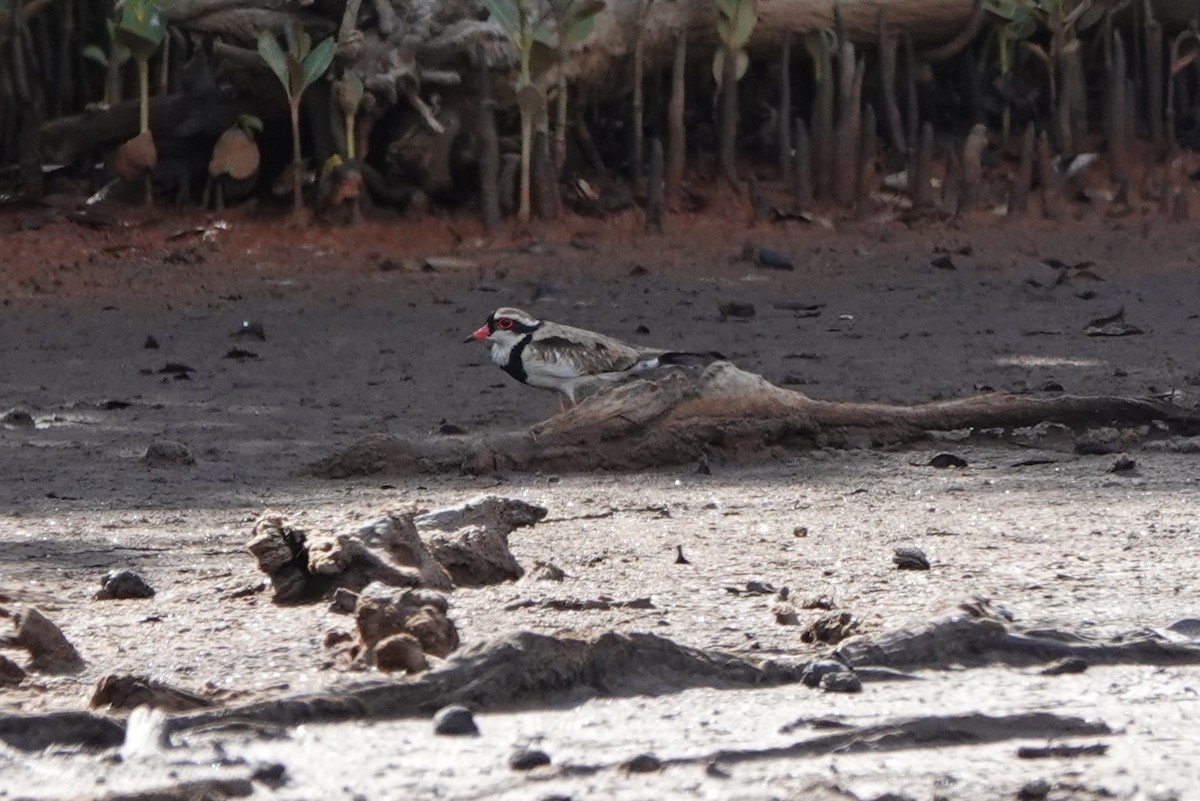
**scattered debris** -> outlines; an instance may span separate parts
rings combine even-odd
[[[619,608],[636,609],[655,609],[654,605],[650,597],[643,597],[626,600],[617,600],[602,596],[596,599],[581,599],[577,598],[551,599],[540,601],[525,599],[508,604],[502,608],[506,611],[513,611],[524,608],[539,608],[560,611],[606,611]]]
[[[806,643],[819,642],[829,644],[835,644],[857,632],[860,623],[848,612],[844,611],[821,617],[809,624],[801,633],[801,640]]]
[[[726,585],[724,588],[726,592],[735,595],[749,594],[750,595],[762,595],[775,594],[780,590],[768,582],[761,580],[753,579],[746,582],[743,588],[735,585]]]
[[[141,599],[153,597],[156,593],[152,586],[142,577],[137,573],[131,570],[113,570],[105,574],[101,581],[101,588],[94,596],[95,600],[134,599]]]
[[[317,599],[333,587],[343,587],[357,593],[373,581],[399,587],[426,587],[448,591],[453,585],[449,574],[430,552],[418,532],[411,513],[396,512],[360,527],[356,531],[342,533],[312,532],[298,527],[279,514],[265,513],[255,525],[247,548],[258,561],[259,568],[270,576],[276,602],[285,603]]]
[[[250,780],[262,783],[272,788],[282,787],[287,781],[287,766],[281,762],[263,762],[255,766],[250,776]]]
[[[443,658],[456,649],[460,642],[457,629],[448,616],[449,603],[445,596],[435,591],[426,589],[402,590],[375,581],[366,587],[360,595],[354,612],[361,646],[361,658],[370,665],[375,659],[374,650],[385,640],[399,634],[409,634],[419,642],[424,652]]]
[[[773,604],[770,609],[775,618],[776,622],[781,625],[799,625],[799,618],[795,606],[786,600],[780,600]]]
[[[1066,758],[1085,756],[1102,756],[1107,753],[1109,745],[1100,743],[1084,745],[1068,745],[1064,744],[1044,746],[1022,746],[1017,749],[1017,757],[1023,759]]]
[[[156,350],[160,347],[158,339],[152,335],[148,335],[144,341],[143,346],[144,349]]]
[[[383,673],[403,672],[409,675],[424,672],[430,668],[421,643],[417,638],[406,632],[382,638],[375,647],[374,656],[376,667]]]
[[[175,468],[193,465],[196,461],[194,456],[188,447],[182,443],[171,440],[155,440],[149,444],[141,460],[144,465],[153,468]]]
[[[834,673],[851,672],[850,668],[842,662],[833,660],[819,660],[807,664],[801,673],[800,680],[805,686],[816,688],[820,684],[824,676]]]
[[[820,689],[830,692],[847,693],[856,693],[861,692],[863,687],[861,679],[852,671],[838,671],[825,673],[821,678],[819,684]]]
[[[15,617],[16,635],[0,638],[0,646],[20,648],[28,651],[31,655],[31,667],[35,670],[48,673],[61,673],[76,672],[84,666],[82,658],[60,629],[36,608],[30,607]]]
[[[543,581],[562,582],[566,577],[565,571],[552,563],[540,561],[535,561],[533,569],[527,577],[537,581]]]
[[[1085,334],[1090,337],[1118,337],[1144,334],[1143,330],[1137,326],[1129,323],[1125,319],[1125,310],[1122,305],[1115,313],[1089,321],[1085,329]]]
[[[900,570],[929,570],[931,566],[929,560],[922,550],[915,546],[907,545],[894,548],[893,561]]]
[[[434,716],[434,734],[448,736],[476,736],[480,733],[472,712],[464,706],[452,705],[439,709]]]
[[[188,365],[177,362],[168,362],[162,367],[155,371],[159,374],[171,375],[178,379],[186,379],[190,378],[190,374],[196,372],[196,369]]]
[[[1109,470],[1109,472],[1119,474],[1126,474],[1134,472],[1137,467],[1137,462],[1127,454],[1121,453],[1117,458]]]
[[[676,557],[673,564],[691,564],[690,560],[685,557],[682,544],[676,545]]]
[[[931,261],[931,266],[932,266],[938,269],[950,271],[958,269],[950,255],[939,255]]]
[[[1052,662],[1039,672],[1043,675],[1051,676],[1055,675],[1076,674],[1085,672],[1089,666],[1087,661],[1080,657],[1066,657]]]
[[[25,678],[27,674],[21,667],[6,656],[0,655],[0,685],[13,685],[18,684]]]
[[[157,708],[170,712],[181,712],[213,706],[212,700],[186,690],[171,686],[161,681],[147,677],[130,674],[113,674],[104,677],[98,682],[89,703],[92,708],[107,707],[116,710],[126,710],[144,706]]]
[[[476,498],[457,506],[425,513],[413,519],[433,557],[448,571],[456,586],[478,586],[516,580],[525,572],[508,548],[508,535],[518,528],[532,526],[546,517],[546,508],[515,499],[490,495]]]
[[[231,349],[224,354],[223,358],[240,361],[244,361],[250,359],[257,359],[260,357],[254,352],[235,347]]]
[[[834,609],[836,605],[831,597],[827,595],[819,595],[807,599],[801,604],[801,608],[806,609],[817,609],[830,610]]]
[[[756,313],[756,309],[752,303],[735,301],[718,304],[718,310],[722,323],[730,318],[745,319],[754,317]]]
[[[151,757],[171,747],[167,727],[166,710],[149,706],[137,706],[130,714],[126,723],[124,740],[120,752],[122,760],[127,761]]]

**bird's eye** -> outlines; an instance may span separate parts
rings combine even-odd
[[[511,330],[514,324],[513,319],[501,317],[495,322],[498,329],[505,330]]]

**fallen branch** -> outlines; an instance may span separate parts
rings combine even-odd
[[[654,380],[639,380],[590,397],[567,412],[522,431],[493,433],[475,437],[438,437],[409,439],[381,434],[365,438],[309,467],[316,476],[334,478],[380,474],[512,470],[629,470],[688,463],[716,456],[735,462],[764,461],[786,452],[864,443],[882,447],[916,441],[935,431],[1025,427],[1052,421],[1076,428],[1140,425],[1158,420],[1180,434],[1200,433],[1200,413],[1161,400],[1145,398],[1062,396],[1040,397],[1000,393],[909,406],[821,401],[781,388],[723,361],[700,372],[674,369]]]

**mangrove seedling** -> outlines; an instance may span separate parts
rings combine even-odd
[[[132,57],[129,49],[118,39],[114,22],[106,18],[105,23],[108,42],[108,51],[96,44],[87,45],[81,51],[82,56],[105,68],[105,81],[101,106],[108,108],[120,101],[120,68]]]
[[[721,46],[715,54],[713,68],[721,94],[720,160],[723,173],[732,186],[739,187],[736,164],[737,106],[737,84],[748,66],[748,57],[744,49],[750,38],[757,21],[757,15],[754,0],[715,0],[718,13],[716,27]]]
[[[154,141],[149,128],[149,61],[166,34],[166,22],[157,0],[126,0],[116,27],[116,37],[129,51],[137,63],[139,82],[139,134],[119,148],[116,161],[118,172],[129,179],[145,176],[147,206],[152,202],[152,192],[148,174],[156,165],[157,155]]]
[[[311,38],[305,31],[289,26],[287,32],[288,48],[286,52],[281,49],[274,35],[268,31],[261,32],[257,42],[257,48],[259,53],[283,86],[289,106],[292,131],[293,156],[292,171],[293,216],[298,220],[303,216],[302,185],[303,167],[301,155],[299,115],[301,99],[305,90],[326,73],[335,55],[336,43],[332,37],[324,40],[315,47],[311,46]]]

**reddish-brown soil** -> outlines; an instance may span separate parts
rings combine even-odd
[[[106,209],[88,226],[36,208],[0,216],[0,410],[27,409],[36,427],[0,427],[0,607],[35,604],[60,625],[88,663],[80,674],[32,676],[0,694],[2,713],[84,709],[96,681],[107,673],[143,673],[224,701],[326,687],[351,679],[322,645],[327,631],[350,625],[323,605],[277,608],[255,586],[262,580],[244,546],[257,515],[275,509],[313,526],[343,527],[390,507],[446,505],[487,490],[546,505],[549,519],[511,538],[520,563],[553,562],[568,574],[562,584],[530,581],[453,593],[450,610],[467,645],[517,629],[651,631],[690,645],[749,655],[806,658],[826,652],[774,620],[771,597],[726,592],[757,578],[806,597],[827,594],[871,635],[915,623],[977,595],[1010,609],[1020,625],[1104,636],[1200,616],[1194,573],[1200,554],[1194,442],[1134,450],[1135,471],[1110,474],[1115,455],[1082,455],[1044,440],[1027,447],[945,439],[902,451],[816,451],[753,467],[724,464],[642,474],[436,476],[327,482],[302,475],[302,467],[372,432],[430,433],[446,421],[473,432],[528,424],[554,413],[553,396],[512,382],[466,336],[502,304],[647,344],[719,350],[744,369],[817,398],[909,402],[1058,384],[1072,394],[1165,395],[1193,407],[1200,379],[1200,247],[1192,225],[1168,222],[1147,209],[1114,219],[1089,210],[1069,222],[979,219],[910,227],[886,215],[825,228],[798,223],[749,225],[740,208],[670,218],[667,235],[643,236],[638,217],[537,226],[517,236],[486,237],[474,219],[374,220],[352,228],[292,228],[275,219]],[[427,720],[309,726],[272,740],[248,734],[180,742],[158,762],[117,764],[91,755],[25,754],[0,745],[0,798],[90,797],[238,771],[257,759],[284,762],[289,782],[261,797],[624,798],[1009,798],[1045,779],[1049,798],[1188,798],[1200,793],[1193,762],[1200,723],[1196,668],[1123,665],[1052,678],[1013,668],[927,671],[920,682],[871,683],[860,696],[833,696],[798,687],[591,700],[480,716],[481,737],[467,741],[434,738]],[[929,713],[1056,711],[1106,722],[1107,755],[1018,760],[1019,741],[802,758],[772,757],[769,749],[799,739],[780,727],[802,718],[867,723]],[[701,762],[638,775],[614,767],[639,752],[692,757],[729,748],[764,749],[762,757],[707,771]],[[112,568],[135,568],[158,590],[149,601],[92,601],[101,576]],[[559,763],[585,763],[596,769],[538,777],[508,770],[511,748],[533,743]],[[651,598],[652,608],[564,611],[513,604],[521,599]],[[181,441],[196,457],[191,467],[146,467],[140,458],[159,439]],[[1120,310],[1141,335],[1086,337],[1087,322]],[[931,572],[897,573],[891,548],[916,543],[934,562]],[[771,247],[792,258],[794,271],[765,270],[743,256],[745,248]],[[970,467],[946,471],[923,466],[937,450],[959,451]],[[230,337],[246,321],[262,323],[266,340]],[[719,306],[735,301],[754,305],[750,318],[722,316]],[[159,371],[171,361],[193,368],[184,381]],[[1061,274],[1045,261],[1092,265]],[[691,565],[674,564],[681,544]]]

